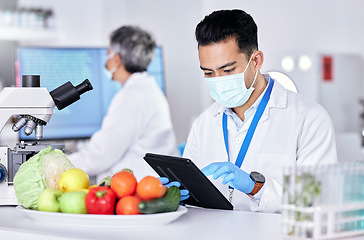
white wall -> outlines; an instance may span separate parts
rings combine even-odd
[[[50,7],[54,10],[55,14],[56,38],[51,41],[35,42],[29,42],[26,44],[35,44],[65,46],[98,46],[107,44],[106,37],[103,33],[105,18],[105,2],[102,0],[64,0],[60,1],[54,0],[19,0],[19,5],[29,7],[41,7],[46,8]]]
[[[131,1],[129,0],[103,0],[103,11],[104,19],[99,19],[103,24],[101,33],[98,33],[103,36],[103,41],[107,45],[109,40],[109,36],[111,32],[123,25],[127,25],[130,24],[131,20],[131,14],[132,14],[130,10]]]
[[[335,129],[338,132],[355,132],[360,133],[362,128],[364,125],[361,121],[359,112],[363,111],[363,107],[360,106],[359,99],[364,97],[362,96],[363,82],[362,59],[355,55],[344,55],[333,55],[333,77],[330,82],[320,81],[319,88],[320,97],[319,101],[326,109],[332,118]]]
[[[186,139],[192,118],[205,108],[211,101],[200,71],[194,34],[195,26],[206,14],[218,9],[240,8],[250,13],[258,24],[259,45],[265,56],[263,71],[276,70],[282,70],[280,64],[280,58],[286,54],[300,54],[305,53],[312,55],[320,53],[349,54],[364,56],[364,29],[362,25],[364,21],[364,1],[358,0],[310,0],[302,1],[280,0],[271,1],[267,0],[256,1],[242,0],[188,0],[184,1],[168,0],[63,0],[20,0],[23,5],[53,6],[56,12],[57,26],[60,33],[60,39],[48,44],[75,45],[106,45],[110,31],[124,24],[136,24],[151,31],[155,35],[158,42],[164,49],[166,71],[167,97],[170,103],[173,123],[177,132],[178,142]],[[291,74],[301,93],[315,100],[319,100],[318,80],[313,74]]]

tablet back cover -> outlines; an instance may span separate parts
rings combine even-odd
[[[162,177],[166,177],[173,181],[177,181],[181,183],[181,188],[188,189],[190,193],[190,197],[184,201],[185,204],[207,208],[232,210],[233,206],[226,198],[213,184],[198,168],[191,160],[177,157],[147,153],[144,158],[147,163]]]

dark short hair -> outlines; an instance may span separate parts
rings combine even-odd
[[[258,50],[257,29],[257,26],[253,19],[249,14],[242,10],[236,9],[232,10],[223,10],[215,11],[205,17],[197,26],[195,32],[196,39],[198,43],[198,46],[205,46],[225,41],[231,38],[235,38],[241,52],[245,54],[249,58],[252,53],[256,50]]]
[[[109,48],[112,53],[119,54],[122,60],[126,70],[131,73],[140,72],[146,71],[148,66],[153,58],[156,45],[155,41],[149,33],[143,30],[138,27],[132,26],[124,26],[111,33],[110,38],[110,46]]]

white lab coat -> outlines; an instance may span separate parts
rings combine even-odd
[[[157,176],[154,170],[144,161],[143,157],[147,152],[171,155],[176,155],[178,154],[175,136],[171,121],[169,107],[167,100],[157,84],[154,78],[144,72],[142,73],[134,73],[129,77],[121,90],[116,94],[112,100],[107,113],[103,120],[101,129],[92,136],[87,147],[79,151],[68,156],[72,163],[77,167],[82,169],[90,175],[97,175],[97,184],[104,176],[109,176],[125,168],[129,168],[133,170],[138,181],[145,176],[150,175]]]
[[[283,188],[283,175],[282,171],[284,166],[323,164],[333,163],[337,161],[337,157],[333,126],[330,118],[323,107],[299,94],[289,91],[275,80],[269,102],[259,122],[241,168],[247,172],[257,171],[265,175],[266,181],[262,189],[256,194],[254,199],[249,198],[246,194],[235,189],[232,202],[235,210],[274,212],[279,212]],[[213,162],[228,161],[224,141],[222,127],[222,113],[226,109],[217,103],[213,103],[210,107],[201,114],[194,122],[190,132],[184,152],[184,157],[191,159],[200,169]],[[230,159],[234,163],[253,117],[250,117],[238,133],[233,118],[228,117],[228,135]],[[228,198],[228,186],[222,184],[221,178],[215,180],[211,180],[224,195]]]

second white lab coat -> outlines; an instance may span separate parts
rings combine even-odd
[[[275,81],[269,102],[258,124],[241,169],[247,172],[257,171],[263,174],[267,180],[253,200],[245,194],[235,189],[232,202],[235,210],[274,212],[279,212],[280,208],[283,188],[283,167],[295,165],[309,165],[333,163],[337,161],[337,157],[333,126],[330,118],[322,106],[296,93],[289,91]],[[194,122],[190,132],[184,152],[184,157],[191,159],[198,167],[202,168],[213,162],[220,162],[228,160],[224,142],[222,127],[222,113],[226,109],[217,103],[213,103],[210,107],[201,114]],[[230,159],[234,163],[253,117],[249,118],[239,132],[232,118],[228,116],[228,135]],[[211,180],[224,195],[228,198],[228,186],[222,184],[221,178],[215,180]]]
[[[145,73],[135,73],[131,75],[122,88],[113,98],[106,115],[103,120],[101,129],[92,136],[87,147],[79,151],[68,156],[72,163],[77,167],[82,169],[90,175],[97,175],[97,183],[104,177],[109,176],[125,168],[129,168],[133,170],[138,181],[145,176],[150,175],[157,176],[154,170],[144,161],[143,157],[147,152],[171,155],[176,155],[178,154],[175,136],[171,121],[169,107],[167,100],[153,77]]]

